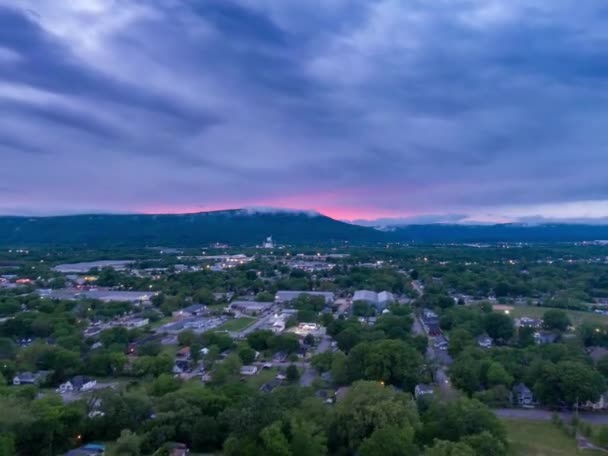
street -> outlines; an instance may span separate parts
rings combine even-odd
[[[495,414],[500,418],[513,419],[519,419],[535,421],[550,421],[553,415],[552,411],[540,409],[494,409]],[[579,412],[579,418],[593,424],[608,424],[608,414],[604,413],[599,413]],[[564,422],[569,423],[571,420],[574,413],[570,411],[559,412],[559,415]]]
[[[306,387],[311,386],[313,381],[316,376],[316,373],[310,363],[302,363],[304,368],[303,372],[301,374],[299,382],[300,386]],[[331,344],[332,340],[330,336],[324,335],[320,340],[315,350],[315,354],[323,353],[331,349]]]

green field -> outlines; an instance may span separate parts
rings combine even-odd
[[[565,433],[550,422],[505,419],[503,422],[507,430],[507,435],[510,447],[509,456],[567,456],[582,455],[595,456],[603,453],[595,451],[584,450],[578,450],[575,439],[566,435]]]
[[[273,380],[279,372],[279,368],[274,368],[270,369],[261,369],[256,375],[246,378],[246,382],[254,387],[258,389],[265,383],[267,383]]]
[[[584,322],[588,322],[602,324],[608,324],[608,316],[598,314],[591,312],[576,311],[572,310],[560,309],[565,311],[568,315],[573,325],[577,326]],[[546,311],[552,309],[547,307],[531,306],[512,306],[508,313],[515,318],[527,316],[533,318],[541,318]]]
[[[246,328],[252,324],[256,319],[248,317],[242,317],[234,319],[228,321],[217,328],[218,331],[228,331],[232,332],[236,331],[240,331]]]

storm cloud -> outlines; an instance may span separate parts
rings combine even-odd
[[[0,213],[41,214],[88,212],[176,212],[255,206],[308,209],[347,219],[402,217],[491,220],[506,217],[586,218],[608,216],[608,30],[608,6],[600,2],[525,0],[386,0],[364,1],[336,0],[83,0],[76,2],[45,0],[0,0],[0,188]]]

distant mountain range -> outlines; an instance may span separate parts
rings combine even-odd
[[[219,242],[235,245],[255,245],[260,244],[270,235],[279,244],[308,244],[344,242],[363,243],[382,241],[385,235],[373,229],[341,222],[316,213],[292,211],[257,211],[238,209],[188,214],[138,215],[82,215],[39,217],[0,217],[0,245],[9,246],[25,245],[112,246],[199,246]]]
[[[428,224],[395,226],[385,229],[359,226],[335,220],[317,213],[290,211],[261,211],[238,209],[232,210],[173,215],[83,215],[40,217],[22,217],[10,216],[0,217],[0,246],[87,246],[91,247],[112,246],[168,246],[191,247],[220,242],[232,245],[254,245],[262,243],[267,236],[271,236],[278,244],[333,244],[347,242],[354,244],[373,244],[382,242],[460,243],[487,242],[566,242],[608,239],[608,225],[562,224],[544,224],[534,225],[510,224],[484,225]]]

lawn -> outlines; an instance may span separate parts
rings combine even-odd
[[[249,317],[242,317],[230,320],[215,329],[221,331],[231,331],[229,332],[241,331],[251,325],[257,319]]]
[[[507,436],[510,446],[509,456],[567,456],[582,455],[595,456],[603,453],[595,451],[584,450],[578,450],[574,438],[567,436],[565,433],[550,422],[505,419],[503,422],[507,430]]]
[[[267,383],[273,380],[279,372],[279,368],[272,368],[270,369],[261,369],[256,375],[252,376],[246,378],[246,382],[254,387],[258,389],[265,383]]]
[[[173,317],[169,316],[168,317],[164,317],[160,319],[155,322],[150,323],[147,327],[150,330],[154,330],[166,324],[171,322],[173,319]]]
[[[577,326],[584,322],[588,322],[602,324],[608,324],[608,316],[598,314],[591,312],[576,311],[572,310],[560,309],[565,311],[568,315],[572,323]],[[517,318],[525,316],[533,318],[541,318],[546,311],[552,309],[547,307],[531,306],[501,306],[500,308],[508,308],[509,313],[512,317]],[[504,309],[499,310],[504,312]]]

